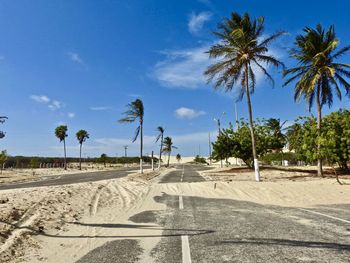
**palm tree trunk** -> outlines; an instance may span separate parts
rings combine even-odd
[[[66,148],[65,139],[63,140],[64,146],[64,169],[67,170],[66,154]]]
[[[82,170],[81,161],[82,145],[81,143],[80,145],[80,152],[79,165],[79,169]]]
[[[167,167],[169,167],[170,163],[170,158],[171,152],[169,150],[168,157]]]
[[[161,158],[162,154],[163,140],[163,133],[161,136],[161,140],[160,151],[159,158],[158,169],[162,168],[161,167]]]
[[[255,176],[256,181],[259,182],[260,180],[259,164],[258,161],[256,151],[256,144],[254,131],[253,120],[253,116],[251,104],[249,88],[248,68],[248,64],[246,62],[245,67],[245,80],[247,101],[249,114],[250,128],[252,144],[252,150],[254,162]]]
[[[317,96],[316,100],[317,106],[317,123],[318,141],[317,147],[318,157],[317,172],[318,176],[319,176],[323,177],[322,160],[321,155],[320,157],[321,151],[321,144],[320,140],[321,136],[321,131],[322,113],[322,108],[320,100],[320,84],[319,82],[317,89]]]
[[[143,122],[141,119],[140,124],[140,173],[143,174],[143,158],[142,160],[143,156]]]

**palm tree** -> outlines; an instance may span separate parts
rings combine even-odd
[[[158,128],[157,126],[157,130],[159,131],[158,137],[157,135],[156,141],[157,143],[160,139],[160,149],[159,158],[158,169],[160,169],[161,165],[162,150],[163,148],[163,140],[165,129],[163,127],[159,126]]]
[[[61,125],[57,127],[56,127],[55,131],[55,135],[60,141],[61,143],[63,140],[64,148],[64,169],[67,170],[66,153],[66,149],[65,138],[68,137],[67,132],[68,129],[66,125]]]
[[[7,119],[9,118],[5,116],[0,116],[0,122],[1,124],[5,122],[6,118]],[[5,136],[5,132],[1,131],[0,132],[0,139],[3,139]]]
[[[180,154],[178,154],[177,153],[176,158],[178,162],[179,164],[181,160],[182,159]]]
[[[307,27],[303,30],[304,33],[296,37],[295,46],[291,51],[291,57],[298,61],[298,67],[288,69],[284,71],[284,76],[290,76],[283,85],[285,86],[296,80],[294,100],[299,101],[303,96],[309,107],[310,111],[315,100],[317,108],[317,119],[318,141],[317,149],[318,155],[318,175],[323,177],[320,137],[321,139],[322,113],[322,107],[326,104],[331,107],[333,100],[333,90],[339,99],[341,99],[341,92],[340,87],[344,87],[348,96],[350,93],[350,85],[345,78],[350,78],[350,64],[337,63],[336,60],[350,50],[350,45],[338,50],[339,41],[336,37],[334,26],[330,26],[327,31],[319,24],[315,29]]]
[[[165,137],[163,142],[164,148],[163,147],[163,152],[168,153],[168,156],[167,167],[169,167],[170,159],[171,152],[173,148],[177,148],[174,146],[173,145],[172,138],[170,137]]]
[[[229,93],[236,86],[239,90],[238,102],[246,95],[248,107],[252,145],[252,151],[254,162],[256,180],[260,182],[260,176],[256,148],[256,144],[253,123],[253,117],[250,94],[253,94],[256,84],[256,69],[260,70],[273,84],[274,82],[266,68],[269,64],[278,67],[284,65],[274,57],[268,53],[268,48],[271,42],[281,36],[285,32],[278,32],[262,40],[264,28],[264,18],[260,17],[252,20],[247,12],[242,17],[237,13],[232,13],[230,19],[225,19],[219,26],[219,31],[214,33],[221,41],[217,44],[213,45],[208,52],[210,58],[216,59],[216,62],[207,69],[204,74],[208,77],[208,82],[215,82],[215,89],[222,89]]]
[[[79,167],[80,171],[82,169],[81,166],[81,161],[82,147],[83,143],[89,138],[89,135],[87,131],[85,130],[80,130],[76,133],[76,137],[80,145],[80,149],[79,162]]]
[[[139,121],[139,126],[136,128],[134,137],[132,141],[133,143],[137,140],[139,133],[140,135],[140,172],[142,175],[143,171],[143,159],[142,161],[143,155],[143,129],[144,109],[143,103],[140,99],[136,99],[136,100],[126,105],[128,109],[124,114],[126,117],[119,120],[119,122],[126,123],[131,123],[138,119]]]

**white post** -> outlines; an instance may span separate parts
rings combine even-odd
[[[152,167],[152,171],[154,171],[154,160],[153,156],[154,152],[152,151],[151,163]]]
[[[257,182],[260,182],[260,177],[259,166],[258,159],[254,159],[254,164],[255,174],[255,178]]]

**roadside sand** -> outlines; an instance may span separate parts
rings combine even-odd
[[[114,165],[112,166],[108,165],[105,167],[99,164],[95,164],[97,165],[92,165],[83,167],[82,170],[79,170],[76,165],[73,165],[66,170],[62,168],[47,168],[25,169],[13,169],[9,168],[2,171],[0,175],[0,184],[5,183],[20,182],[30,180],[36,180],[42,178],[42,177],[53,176],[68,174],[73,174],[90,172],[105,171],[117,169],[124,166],[120,165]]]
[[[74,262],[88,252],[111,240],[127,238],[140,240],[140,244],[146,251],[150,251],[158,242],[163,230],[156,225],[145,224],[141,227],[127,219],[131,216],[144,211],[165,209],[165,205],[155,201],[154,197],[165,193],[171,195],[184,195],[210,198],[233,199],[265,204],[294,207],[311,207],[320,205],[339,204],[350,204],[350,185],[340,185],[333,179],[324,179],[311,177],[284,172],[283,176],[278,172],[261,171],[265,181],[258,183],[253,181],[253,175],[249,173],[235,175],[218,173],[223,169],[216,169],[212,171],[201,172],[210,181],[195,183],[180,183],[158,184],[160,176],[147,170],[145,175],[132,174],[125,178],[97,182],[63,186],[0,191],[0,200],[5,200],[5,204],[0,204],[1,212],[1,221],[7,224],[0,223],[0,229],[2,234],[0,238],[0,262]],[[152,262],[151,258],[146,255],[142,262]],[[169,169],[162,172],[164,174],[174,169]],[[350,184],[350,180],[343,181]],[[25,232],[30,233],[39,235],[30,235]],[[11,227],[8,223],[16,225]]]

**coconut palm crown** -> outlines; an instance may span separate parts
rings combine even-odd
[[[264,18],[251,19],[247,13],[241,16],[237,13],[232,13],[230,18],[223,21],[218,27],[219,31],[214,33],[221,41],[211,47],[208,52],[210,58],[215,59],[213,64],[203,73],[208,77],[208,82],[214,82],[215,89],[222,89],[227,92],[233,90],[234,88],[238,90],[238,100],[242,100],[243,96],[246,95],[248,107],[250,126],[252,141],[252,150],[254,161],[256,181],[260,181],[260,177],[255,142],[255,138],[253,124],[253,118],[250,95],[253,93],[256,85],[256,74],[257,70],[261,71],[273,84],[274,80],[267,70],[267,66],[271,65],[276,67],[285,66],[280,61],[268,52],[270,43],[285,33],[283,32],[278,32],[263,39],[264,25]]]

